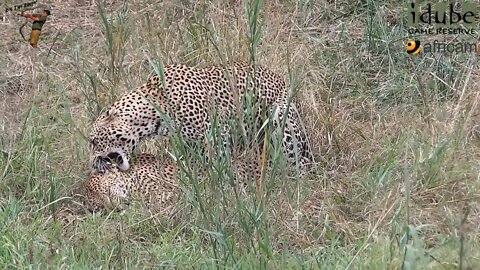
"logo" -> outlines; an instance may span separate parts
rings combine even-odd
[[[406,43],[406,45],[407,53],[415,55],[419,53],[421,51],[420,44],[421,44],[420,41],[416,40],[408,40]]]
[[[429,36],[437,35],[441,37],[437,38],[428,38],[422,39],[422,47],[419,41],[411,37],[407,37],[406,48],[409,54],[418,55],[422,50],[422,54],[433,53],[446,53],[450,54],[465,53],[480,53],[479,41],[474,37],[478,35],[480,12],[478,3],[471,0],[459,0],[454,2],[449,1],[433,3],[419,1],[407,3],[404,15],[407,21],[407,31],[410,36],[431,35]]]
[[[406,16],[410,34],[427,34],[431,35],[436,34],[456,34],[464,34],[475,35],[477,32],[476,25],[476,21],[479,15],[477,11],[478,7],[472,2],[464,1],[466,2],[460,1],[457,4],[444,2],[433,4],[429,3],[422,5],[418,3],[408,3]],[[425,28],[418,28],[423,26]]]
[[[455,41],[444,43],[446,42],[440,42],[437,40],[432,41],[434,42],[426,43],[424,44],[423,49],[424,53],[450,53],[448,54],[457,53],[478,53],[478,48],[479,45],[474,42],[459,42]]]

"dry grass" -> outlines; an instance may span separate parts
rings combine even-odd
[[[408,56],[402,44],[408,36],[402,31],[402,8],[392,1],[278,1],[265,1],[258,22],[264,24],[255,56],[258,63],[284,76],[292,87],[300,89],[298,101],[319,162],[316,175],[302,179],[289,179],[280,172],[268,191],[270,195],[258,224],[248,230],[243,224],[247,212],[257,205],[247,198],[243,209],[233,198],[211,200],[226,203],[235,214],[212,207],[210,221],[199,209],[195,191],[186,184],[184,201],[175,217],[151,217],[138,208],[105,216],[88,216],[65,233],[48,218],[63,204],[79,200],[65,198],[74,194],[87,174],[87,143],[84,136],[99,110],[143,82],[150,71],[148,58],[169,64],[179,62],[194,65],[204,65],[232,60],[250,61],[252,44],[243,1],[152,1],[129,2],[125,7],[121,1],[103,1],[107,23],[102,23],[101,14],[95,5],[66,1],[51,4],[54,16],[45,25],[38,50],[30,49],[17,32],[22,20],[11,16],[1,30],[0,77],[0,213],[0,265],[11,268],[41,267],[130,267],[207,267],[223,266],[241,268],[356,268],[381,269],[411,266],[421,268],[479,268],[480,204],[480,113],[478,108],[480,84],[477,56],[451,55]],[[158,145],[151,142],[144,148],[153,152]],[[203,183],[207,195],[214,191]],[[214,216],[221,212],[225,219]]]

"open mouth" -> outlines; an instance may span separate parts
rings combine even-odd
[[[125,155],[121,152],[120,152],[114,151],[116,152],[111,152],[106,155],[101,155],[96,157],[93,163],[93,167],[97,172],[104,173],[110,170],[111,170],[113,164],[115,164],[119,170],[123,171],[127,171],[129,168],[129,164],[128,160]]]
[[[114,162],[118,165],[120,165],[124,162],[123,161],[122,155],[116,152],[112,152],[108,154],[106,158],[113,162]]]

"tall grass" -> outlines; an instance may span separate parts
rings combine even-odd
[[[270,241],[271,230],[266,222],[268,210],[263,207],[268,204],[269,195],[272,191],[273,185],[265,185],[264,189],[262,183],[253,179],[243,179],[256,185],[246,185],[246,190],[251,196],[245,197],[243,189],[234,168],[237,164],[232,163],[232,149],[229,150],[230,144],[225,144],[224,123],[217,116],[215,111],[211,111],[212,124],[206,135],[206,140],[201,148],[207,148],[198,155],[198,145],[194,146],[185,143],[177,133],[170,139],[173,152],[184,175],[181,181],[188,196],[188,202],[192,204],[194,215],[199,218],[194,223],[198,233],[205,236],[217,267],[228,265],[237,265],[242,257],[242,253],[252,254],[260,258],[257,267],[266,268],[268,259],[272,256],[272,247]],[[258,113],[252,93],[244,98],[240,108],[246,108],[245,115],[240,116],[242,120],[238,119],[229,122],[232,141],[245,143],[255,135],[256,131],[252,132],[253,136],[247,139],[241,128],[236,130],[240,121],[244,121],[245,126],[253,129],[257,125],[254,116]],[[261,33],[256,28],[257,21],[261,2],[254,1],[251,7],[246,1],[246,12],[253,37],[251,37],[250,52],[254,53],[259,41]],[[153,64],[154,71],[164,80],[164,73],[162,65]],[[257,160],[248,160],[248,163],[257,166]],[[275,180],[275,174],[272,173],[270,180]],[[259,141],[247,145],[255,146]],[[253,62],[256,55],[252,54],[251,58]],[[253,92],[254,88],[246,91]],[[265,140],[265,147],[269,142]],[[218,44],[212,44],[217,48]],[[222,52],[218,51],[220,57]],[[239,249],[244,251],[239,253]],[[163,62],[160,58],[159,63]],[[276,156],[280,156],[277,152]]]

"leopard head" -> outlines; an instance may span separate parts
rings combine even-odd
[[[94,123],[89,135],[90,153],[90,158],[92,166],[95,171],[103,173],[109,170],[114,162],[121,171],[129,170],[130,165],[130,154],[137,146],[139,139],[131,123],[114,108],[111,108],[102,114]]]

